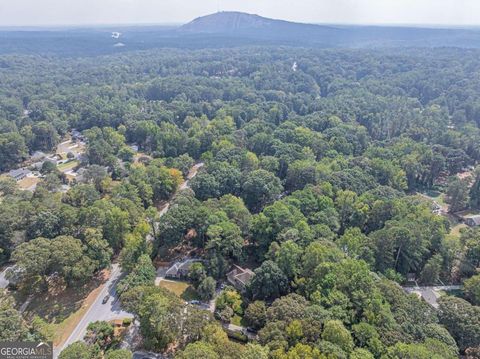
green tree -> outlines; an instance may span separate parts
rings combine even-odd
[[[252,211],[257,212],[264,206],[270,203],[282,193],[283,189],[279,178],[267,171],[261,169],[250,172],[245,179],[242,188],[242,196],[246,204]]]
[[[474,208],[480,208],[480,167],[476,167],[474,174],[473,183],[470,189],[469,194],[470,202],[470,206]]]
[[[444,325],[456,340],[460,350],[464,350],[468,348],[477,346],[480,341],[480,307],[474,306],[462,299],[449,296],[444,296],[439,299],[439,315],[440,323]],[[470,318],[467,320],[464,318]]]
[[[289,240],[280,245],[280,248],[275,252],[274,257],[275,262],[285,275],[291,280],[295,279],[300,272],[301,267],[300,262],[301,257],[303,253],[302,249],[294,242]]]
[[[95,263],[90,258],[86,256],[84,250],[85,248],[80,240],[69,236],[60,236],[51,240],[50,245],[50,271],[59,273],[71,287],[75,283],[83,283],[92,277],[92,275],[95,269]]]
[[[449,184],[446,193],[446,201],[449,205],[449,213],[455,213],[459,211],[463,210],[467,207],[468,201],[469,190],[468,185],[468,181],[455,178]]]
[[[478,274],[464,281],[464,291],[466,296],[472,303],[473,304],[477,306],[480,306],[480,274]]]
[[[201,300],[205,301],[209,300],[213,298],[215,294],[216,284],[216,280],[211,277],[207,277],[201,281],[197,288],[197,291]]]
[[[194,287],[198,287],[198,286],[207,276],[207,274],[204,265],[200,262],[196,262],[191,265],[190,270],[188,276]]]
[[[12,260],[14,261],[23,280],[30,282],[34,282],[36,279],[40,279],[43,285],[47,286],[47,278],[51,271],[51,244],[50,240],[43,238],[37,238],[25,243],[20,244],[12,253]]]
[[[242,298],[240,294],[232,287],[226,287],[219,295],[216,300],[215,304],[216,310],[221,311],[228,307],[232,309],[235,314],[241,315],[243,314],[242,303]]]
[[[107,241],[103,239],[102,235],[101,230],[92,228],[86,228],[84,235],[84,242],[86,246],[86,254],[94,263],[96,269],[102,269],[107,268],[110,266],[113,253],[112,249],[109,246]]]
[[[287,293],[288,289],[288,279],[275,262],[268,260],[263,262],[261,266],[254,271],[255,275],[250,282],[249,289],[251,291],[253,299],[266,300],[271,300],[279,297]]]
[[[25,144],[24,138],[18,133],[14,132],[7,133],[0,133],[0,171],[4,171],[9,169],[17,165],[22,162],[27,158],[28,154],[28,150]]]
[[[339,320],[333,320],[331,321],[327,321],[325,324],[322,335],[322,339],[330,342],[337,345],[345,351],[349,353],[353,350],[354,346],[352,337],[350,333]]]
[[[0,340],[5,341],[16,341],[23,340],[26,338],[28,331],[23,319],[21,313],[15,309],[14,305],[14,301],[12,297],[8,295],[6,291],[0,289]]]
[[[229,221],[224,221],[217,224],[209,226],[207,232],[208,241],[206,246],[206,250],[210,250],[220,254],[226,258],[231,259],[236,259],[240,257],[241,252],[243,245],[243,240],[240,228],[236,224]]]
[[[176,358],[183,359],[220,359],[220,357],[217,353],[213,345],[209,343],[206,343],[202,341],[199,341],[194,343],[188,344],[186,348],[178,354],[177,354]]]
[[[266,322],[266,310],[267,310],[265,302],[261,301],[255,301],[250,303],[247,308],[245,312],[244,319],[248,325],[258,330],[264,326]]]
[[[439,254],[433,256],[428,260],[423,269],[421,273],[421,280],[423,284],[433,285],[437,283],[439,279],[442,268],[443,260],[441,255]]]
[[[104,321],[95,321],[97,322],[92,322],[88,325],[86,333],[84,339],[88,344],[93,345],[97,345],[103,350],[108,349],[112,344],[114,340],[114,328],[112,324]]]
[[[83,342],[78,341],[73,343],[68,346],[60,353],[59,358],[60,359],[92,359],[92,356],[93,352],[91,347],[90,346]]]
[[[258,344],[250,343],[249,343],[245,346],[245,350],[242,354],[242,359],[268,359],[269,350],[268,347],[264,347]]]
[[[367,350],[363,348],[356,348],[350,355],[349,359],[373,359],[375,358],[373,354]]]
[[[138,286],[148,285],[152,285],[156,277],[156,271],[149,256],[146,254],[142,254],[139,258],[137,263],[131,272],[127,276],[120,280],[117,287],[117,291],[121,296],[127,291]]]

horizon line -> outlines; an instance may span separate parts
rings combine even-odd
[[[84,28],[113,27],[146,27],[150,26],[175,27],[179,27],[199,18],[225,12],[230,12],[243,13],[249,15],[263,17],[272,20],[285,21],[299,24],[325,26],[354,26],[377,27],[400,27],[444,29],[465,29],[480,28],[480,24],[456,24],[434,23],[385,22],[373,22],[371,23],[363,22],[305,22],[265,17],[262,15],[237,11],[226,11],[220,10],[216,12],[198,16],[191,20],[184,22],[179,21],[153,22],[121,22],[117,23],[113,22],[77,23],[63,23],[41,24],[12,24],[4,25],[0,24],[0,29],[9,29],[28,28],[32,29],[59,28]]]
[[[134,22],[108,23],[98,23],[67,23],[45,24],[34,24],[36,25],[26,24],[4,25],[0,24],[0,30],[20,30],[18,29],[29,30],[44,29],[57,30],[70,28],[71,29],[79,28],[86,29],[117,27],[180,27],[190,22]],[[363,23],[321,22],[317,23],[311,22],[300,22],[278,19],[273,19],[275,20],[291,22],[298,24],[324,26],[332,26],[385,27],[419,28],[444,29],[471,29],[480,28],[480,24],[446,24],[424,23],[396,23],[392,22],[386,23]]]

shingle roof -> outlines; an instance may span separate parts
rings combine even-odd
[[[17,169],[11,170],[8,175],[15,178],[20,176],[25,175],[25,176],[30,173],[30,171],[26,169],[20,168],[22,169]]]
[[[472,216],[467,219],[469,219],[473,221],[477,226],[480,225],[480,215],[474,215],[476,216]]]

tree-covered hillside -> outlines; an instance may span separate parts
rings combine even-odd
[[[0,191],[0,261],[14,267],[12,278],[18,291],[39,296],[84,287],[114,262],[120,263],[126,275],[116,287],[122,306],[137,319],[143,348],[185,359],[202,358],[455,358],[461,355],[477,359],[480,348],[480,229],[474,227],[452,232],[455,211],[480,211],[480,122],[480,51],[464,49],[329,50],[251,46],[226,49],[179,50],[167,49],[95,57],[61,58],[53,56],[4,55],[0,57]],[[11,169],[32,166],[32,156],[39,151],[50,153],[74,134],[82,138],[86,152],[75,160],[75,180],[60,166],[42,163],[38,186],[25,192],[7,174]],[[21,315],[7,293],[0,300],[0,339],[52,339],[45,326],[58,324],[50,316]],[[197,261],[185,278],[200,301],[212,301],[212,312],[153,284],[157,275],[153,264],[190,256]],[[123,358],[109,326],[101,322],[89,327],[85,344],[73,344],[62,353],[61,359],[77,358],[80,352],[87,358]],[[444,295],[433,306],[400,288],[413,278],[421,285],[463,284],[457,296]],[[221,286],[234,264],[253,271],[244,287]],[[223,330],[232,324],[250,329],[231,341]],[[446,203],[431,202],[423,193],[438,192]],[[190,170],[197,163],[198,173],[193,177]]]

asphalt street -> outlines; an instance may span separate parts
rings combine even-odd
[[[54,358],[57,358],[60,352],[69,345],[76,341],[83,340],[87,328],[89,323],[102,320],[107,321],[116,319],[133,318],[133,315],[120,309],[120,303],[116,294],[116,285],[121,277],[121,267],[117,264],[113,264],[110,277],[104,285],[100,293],[95,300],[64,344],[60,347],[54,349]],[[102,303],[104,299],[108,294],[110,297],[107,303]]]

